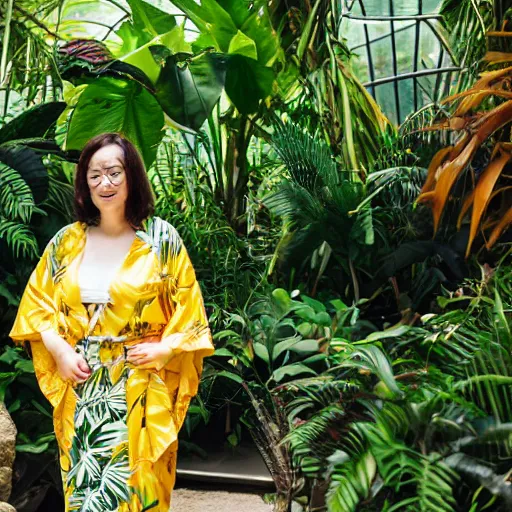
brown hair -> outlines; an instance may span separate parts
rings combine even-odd
[[[125,213],[126,219],[136,228],[140,228],[143,221],[154,213],[154,199],[151,188],[141,156],[133,144],[119,133],[105,133],[96,136],[88,141],[81,153],[77,166],[75,178],[75,188],[74,203],[75,215],[78,221],[85,222],[90,225],[99,221],[100,213],[92,201],[87,179],[87,171],[91,159],[98,150],[109,145],[117,145],[122,149],[128,190]]]

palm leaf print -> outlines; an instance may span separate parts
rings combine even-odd
[[[115,383],[112,382],[109,366],[100,363],[98,344],[91,344],[85,348],[84,354],[90,364],[94,361],[91,377],[83,384],[76,387],[77,401],[75,413],[75,434],[70,452],[71,468],[67,475],[67,486],[72,492],[69,502],[69,510],[79,512],[101,512],[117,510],[121,504],[129,502],[131,492],[128,482],[130,475],[128,451],[128,430],[126,424],[127,409],[125,391],[128,368],[124,369]]]

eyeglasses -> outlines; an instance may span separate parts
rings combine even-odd
[[[116,186],[120,185],[123,181],[125,176],[125,172],[123,168],[119,166],[116,166],[109,169],[107,173],[103,174],[98,171],[94,171],[87,175],[87,181],[89,185],[95,188],[100,185],[103,181],[104,176],[109,180],[112,185]]]

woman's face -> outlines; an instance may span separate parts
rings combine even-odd
[[[87,181],[93,203],[98,209],[102,215],[117,210],[124,210],[126,201],[128,196],[128,188],[122,148],[117,145],[112,144],[103,147],[96,152],[90,160],[87,172]]]

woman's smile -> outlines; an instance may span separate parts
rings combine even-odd
[[[112,193],[99,194],[100,198],[102,198],[104,200],[109,200],[113,199],[113,197],[117,194],[114,192]]]

